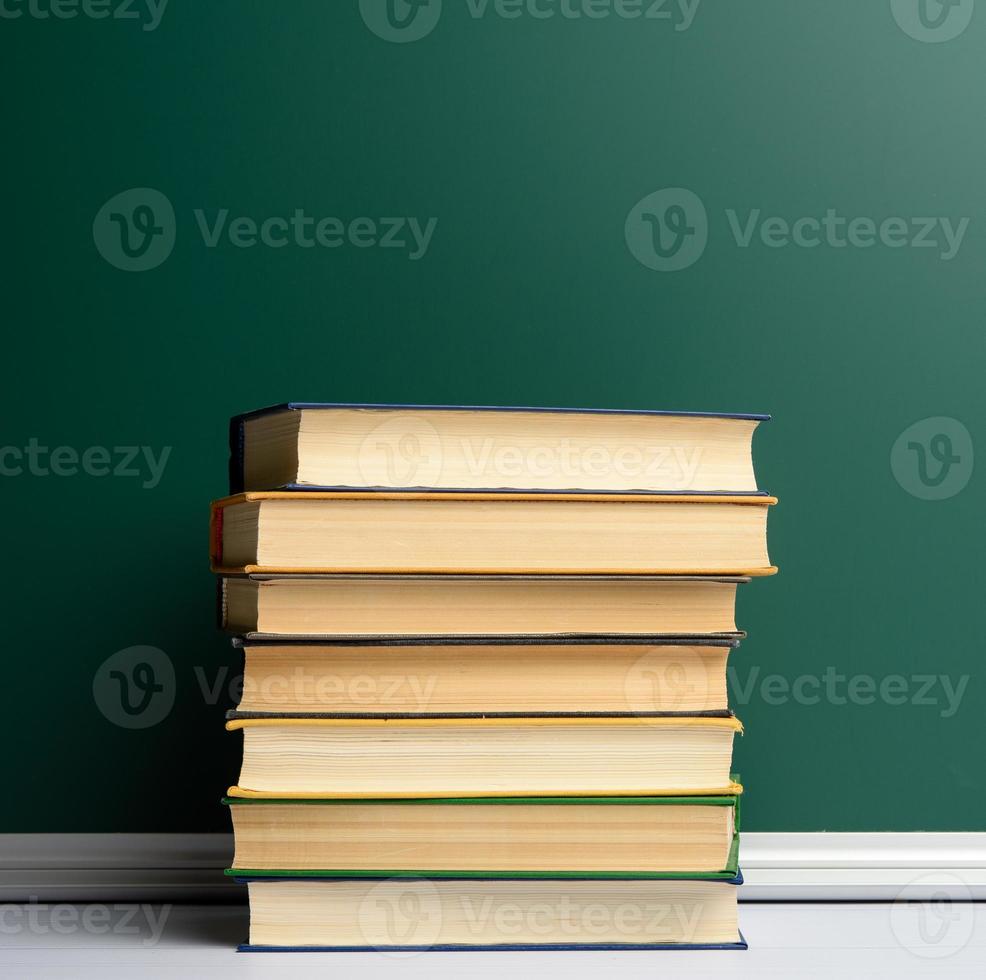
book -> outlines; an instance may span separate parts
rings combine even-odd
[[[766,548],[766,511],[775,498],[759,496],[730,497],[654,496],[595,497],[468,494],[458,495],[413,494],[281,493],[246,493],[215,502],[212,512],[213,570],[229,572],[643,574],[765,575],[774,573]]]
[[[739,796],[706,796],[702,797],[488,798],[386,800],[275,799],[261,800],[226,797],[223,802],[229,806],[235,833],[235,854],[228,875],[238,877],[553,877],[622,878],[686,877],[734,878],[738,871]]]
[[[577,716],[662,715],[728,715],[726,675],[727,656],[738,640],[696,637],[666,643],[646,638],[558,643],[491,640],[479,642],[450,637],[415,643],[327,641],[320,642],[234,641],[244,652],[244,669],[241,698],[231,718],[266,716],[389,717],[432,716],[443,717],[561,715]]]
[[[601,410],[310,403],[286,403],[232,418],[230,426],[230,492],[278,489],[389,489],[626,492],[757,493],[750,446],[755,428],[770,416]]]
[[[735,621],[736,586],[750,580],[744,577],[633,576],[331,575],[250,575],[221,578],[219,612],[221,627],[249,638],[422,638],[438,636],[481,637],[621,637],[635,635],[658,638],[694,635],[741,636]]]
[[[285,719],[265,718],[229,720],[226,729],[243,731],[243,758],[238,784],[227,792],[231,797],[363,797],[386,798],[505,796],[731,795],[742,791],[730,778],[733,736],[743,728],[734,717],[632,717],[584,718],[531,717],[525,718],[427,719]]]
[[[239,948],[246,951],[375,951],[534,950],[571,949],[605,950],[711,948],[747,948],[738,928],[737,887],[743,878],[728,880],[490,880],[406,878],[317,880],[247,879],[250,907],[249,943]]]

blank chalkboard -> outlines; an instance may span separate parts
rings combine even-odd
[[[219,797],[236,776],[240,737],[222,729],[240,661],[214,626],[214,584],[207,567],[208,502],[225,491],[227,417],[285,399],[646,408],[773,413],[755,440],[759,485],[781,498],[770,518],[770,549],[781,574],[743,587],[738,615],[749,636],[732,659],[732,700],[747,729],[736,755],[747,789],[743,826],[753,831],[976,830],[983,816],[982,572],[986,527],[973,445],[984,437],[984,141],[986,22],[955,8],[936,26],[912,2],[795,4],[781,0],[545,4],[436,0],[424,4],[172,0],[47,17],[18,4],[0,31],[4,85],[3,219],[4,405],[0,457],[4,517],[3,832],[216,831],[229,827]]]

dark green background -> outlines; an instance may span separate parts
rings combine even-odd
[[[782,573],[742,589],[739,615],[750,636],[733,661],[741,674],[821,675],[830,664],[843,673],[973,675],[957,715],[941,719],[941,706],[771,705],[758,696],[739,709],[747,729],[737,757],[748,790],[743,823],[752,831],[974,830],[983,827],[982,573],[985,537],[980,472],[952,499],[923,502],[897,485],[888,461],[902,429],[925,416],[955,416],[982,440],[986,244],[983,237],[986,10],[948,44],[918,44],[896,26],[887,3],[703,0],[688,32],[661,21],[472,18],[451,0],[433,34],[413,44],[389,44],[369,32],[353,1],[172,0],[156,32],[125,21],[0,19],[3,133],[4,444],[173,446],[163,481],[152,491],[127,478],[0,477],[4,506],[3,831],[214,831],[228,827],[220,795],[235,778],[240,738],[222,731],[224,703],[207,704],[195,675],[239,664],[213,622],[213,583],[207,567],[207,501],[225,492],[227,416],[285,399],[594,406],[774,413],[755,441],[760,484],[782,498],[771,516],[771,552]],[[835,208],[843,215],[972,217],[961,252],[948,263],[930,249],[736,248],[722,212],[756,208],[791,219]],[[428,255],[414,263],[397,249],[204,248],[191,210],[224,208],[259,219],[274,215],[438,217]],[[624,244],[623,219],[636,200],[664,186],[687,186],[704,200],[712,225],[706,255],[688,270],[663,275],[638,265]],[[90,695],[94,671],[114,651],[140,643],[161,647],[177,665],[178,699],[166,722],[129,733],[104,719]],[[141,274],[118,271],[93,247],[92,218],[108,198],[135,185],[160,189],[177,211],[177,247],[163,266]]]

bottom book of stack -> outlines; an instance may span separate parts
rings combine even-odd
[[[733,781],[734,792],[725,795],[488,797],[436,798],[281,798],[231,795],[223,801],[230,807],[235,833],[234,865],[226,874],[248,883],[251,933],[243,951],[327,950],[612,949],[747,948],[737,924],[740,787]]]

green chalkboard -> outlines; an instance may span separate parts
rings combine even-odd
[[[225,491],[227,416],[281,400],[511,404],[773,412],[755,441],[760,483],[781,499],[771,516],[771,552],[782,573],[743,588],[739,619],[750,635],[733,660],[733,701],[747,728],[735,761],[746,782],[745,825],[751,831],[975,830],[983,826],[982,570],[986,531],[972,445],[986,436],[984,374],[986,19],[959,5],[938,25],[914,1],[795,4],[786,0],[500,1],[373,2],[224,0],[72,6],[6,2],[1,23],[4,407],[0,454],[4,526],[2,831],[218,831],[228,827],[221,794],[235,778],[240,739],[221,727],[239,660],[214,628],[213,583],[207,567],[207,502]],[[131,674],[130,715],[121,705],[119,680],[136,661],[152,664],[153,676]]]

